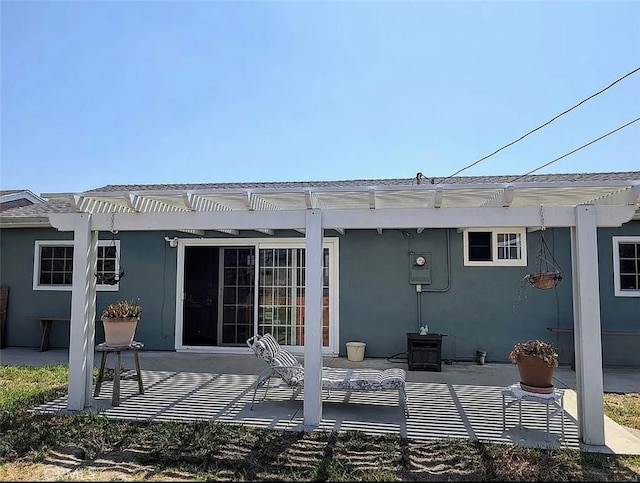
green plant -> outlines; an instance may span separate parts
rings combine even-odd
[[[510,352],[509,357],[512,363],[517,364],[522,356],[531,356],[540,358],[550,367],[558,367],[558,354],[553,345],[547,342],[539,340],[527,340],[529,341],[516,343],[513,350]]]
[[[139,303],[139,299],[131,299],[129,300],[122,300],[109,305],[102,311],[102,318],[139,318],[143,309]]]

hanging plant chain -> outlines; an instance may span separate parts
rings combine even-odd
[[[119,232],[113,228],[115,228],[115,213],[111,212],[111,224],[110,228],[111,236],[111,242],[110,246],[115,254],[117,273],[113,272],[109,273],[100,272],[96,272],[95,275],[99,284],[110,285],[116,285],[126,274],[126,272],[120,263],[119,250],[117,249],[115,235]]]
[[[545,232],[546,228],[543,205],[541,203],[540,208],[540,218],[541,222],[539,251],[537,256],[538,260],[537,272],[530,274],[526,277],[531,284],[537,288],[545,290],[555,287],[562,278],[562,270],[559,265],[548,246],[545,239]]]

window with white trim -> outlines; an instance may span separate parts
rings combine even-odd
[[[465,229],[463,233],[464,261],[465,266],[527,266],[526,233],[525,228],[480,228],[478,229]]]
[[[640,297],[640,237],[628,236],[630,237],[613,237],[613,254],[614,288],[615,296],[624,297]]]
[[[35,241],[34,259],[33,290],[47,290],[70,291],[72,287],[74,245],[72,241],[61,240],[41,241]],[[98,244],[96,273],[101,276],[108,275],[116,276],[119,272],[119,263],[117,255],[120,249],[120,241],[114,241],[100,240]],[[120,288],[117,283],[113,285],[99,284],[95,288],[102,291],[116,291]]]

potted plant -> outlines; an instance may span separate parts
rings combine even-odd
[[[545,393],[549,393],[553,391],[552,381],[555,368],[558,366],[558,354],[553,345],[547,342],[539,340],[527,340],[529,341],[516,343],[509,355],[510,362],[517,364],[520,377],[520,385],[522,389],[532,392]]]
[[[130,346],[133,341],[137,324],[141,316],[142,308],[139,303],[139,299],[132,299],[128,300],[123,300],[110,304],[103,310],[101,318],[104,327],[105,337],[105,343],[110,346]]]

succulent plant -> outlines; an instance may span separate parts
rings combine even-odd
[[[131,299],[129,300],[122,300],[109,305],[102,311],[102,318],[139,318],[143,309],[139,303],[139,299]]]

